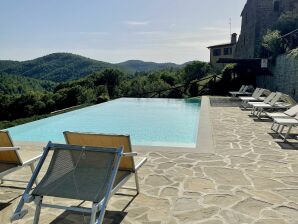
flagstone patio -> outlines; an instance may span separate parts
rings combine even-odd
[[[289,144],[285,144],[270,131],[271,122],[264,122],[256,121],[250,117],[248,111],[243,111],[236,107],[209,107],[214,145],[214,153],[172,152],[159,151],[149,152],[141,151],[139,156],[146,156],[149,160],[140,170],[139,174],[140,178],[141,193],[135,197],[135,191],[121,190],[119,195],[115,195],[111,198],[106,216],[105,223],[121,223],[132,224],[143,223],[158,224],[167,223],[171,224],[186,223],[217,224],[298,224],[298,141],[294,140]],[[11,182],[5,182],[0,189],[0,223],[9,223],[9,218],[23,190],[24,184],[15,184]],[[66,212],[50,209],[42,209],[40,223],[79,224],[88,222],[88,214]],[[11,178],[28,179],[30,175],[30,169],[25,169],[12,175]],[[32,223],[34,203],[29,206],[29,214],[23,220],[15,222],[19,224]],[[81,205],[82,202],[50,198],[51,203],[63,203],[69,205]],[[28,145],[23,148],[29,155],[33,147]],[[133,180],[127,185],[134,186]],[[36,150],[40,150],[40,146],[35,145]],[[82,206],[89,205],[83,202]]]

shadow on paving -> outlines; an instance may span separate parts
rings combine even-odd
[[[297,143],[289,142],[277,142],[277,143],[282,149],[289,150],[298,150],[298,141]]]
[[[0,211],[11,205],[11,203],[0,203]]]
[[[210,103],[211,107],[237,107],[241,106],[242,101],[240,99],[236,98],[231,98],[215,97],[210,97]]]
[[[53,224],[85,224],[83,223],[89,224],[90,218],[90,214],[85,213],[81,212],[70,211],[66,211],[64,212],[54,220],[50,223]],[[103,224],[120,224],[123,220],[127,214],[127,212],[113,211],[106,211],[104,220]]]
[[[253,118],[253,121],[256,122],[261,122],[272,123],[272,120],[268,118],[269,119],[265,118],[257,119],[259,118]],[[253,115],[252,117],[254,117]]]
[[[273,132],[269,133],[268,134],[274,139],[281,140],[281,136],[277,133]],[[297,134],[288,134],[287,140],[288,139],[294,139],[292,140],[297,139]]]

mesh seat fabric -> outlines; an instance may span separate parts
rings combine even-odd
[[[103,199],[106,192],[109,179],[111,175],[115,159],[115,153],[100,152],[92,151],[83,151],[63,149],[55,149],[48,169],[45,175],[41,181],[33,191],[32,195],[49,196],[82,200],[97,202],[99,202]]]

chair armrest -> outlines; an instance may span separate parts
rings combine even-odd
[[[135,165],[135,169],[136,171],[144,165],[147,160],[147,158],[145,157],[140,160],[142,161],[140,161],[136,164]]]
[[[33,163],[34,163],[40,159],[42,155],[38,155],[40,156],[37,156],[29,160],[24,162],[23,165],[24,166],[29,165]]]
[[[20,147],[0,147],[0,151],[13,151],[20,150]]]
[[[129,153],[122,153],[122,157],[129,157],[130,156],[131,157],[139,155],[136,153],[138,152],[131,152]]]

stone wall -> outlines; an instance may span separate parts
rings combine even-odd
[[[272,76],[268,76],[257,75],[256,81],[258,87],[261,87],[269,89],[272,91],[279,91],[287,94],[291,96],[298,102],[298,58],[294,58],[287,55],[282,55],[277,58],[274,66],[270,69],[272,73]]]

